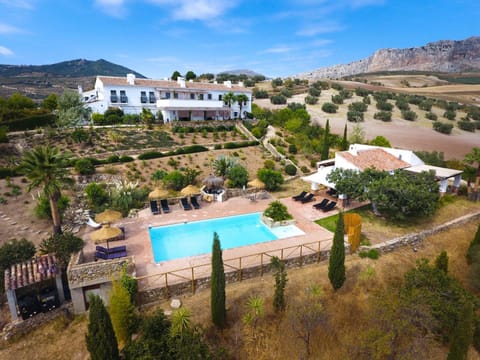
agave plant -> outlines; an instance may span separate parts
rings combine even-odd
[[[231,168],[236,165],[238,161],[237,158],[223,155],[219,155],[213,162],[213,167],[215,175],[225,178]]]

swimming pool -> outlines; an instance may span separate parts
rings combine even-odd
[[[303,232],[294,226],[288,231],[281,233],[271,230],[261,222],[261,213],[253,213],[242,215],[199,221],[149,228],[149,233],[155,262],[159,262],[169,260],[203,254],[211,252],[213,240],[213,232],[217,232],[219,236],[222,249],[227,249],[275,240],[281,238],[303,234]]]

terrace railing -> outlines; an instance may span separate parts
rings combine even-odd
[[[224,265],[226,280],[227,283],[235,282],[250,278],[261,276],[265,273],[270,271],[270,259],[275,256],[284,261],[287,267],[301,267],[305,264],[319,262],[328,258],[330,250],[330,240],[319,241],[276,249],[228,259],[224,259]],[[204,263],[170,271],[149,275],[137,277],[142,298],[142,302],[146,303],[161,298],[168,298],[173,295],[178,295],[190,292],[193,294],[199,289],[208,288],[210,283],[211,263]]]

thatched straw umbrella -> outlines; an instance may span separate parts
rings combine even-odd
[[[152,200],[162,199],[168,196],[168,191],[164,189],[156,188],[151,192],[149,193],[148,197],[151,201]]]
[[[221,177],[220,177],[213,175],[209,175],[208,177],[204,179],[203,183],[207,189],[215,189],[220,188],[222,187],[224,183],[224,179]]]
[[[118,237],[122,234],[122,230],[120,228],[116,227],[110,227],[108,224],[100,229],[93,232],[90,235],[91,240],[95,242],[96,243],[102,242],[106,242],[107,243],[107,247],[108,249],[109,245],[108,241]]]
[[[116,221],[121,219],[122,218],[122,214],[123,213],[108,209],[100,213],[95,216],[96,223],[108,223]]]
[[[180,191],[182,195],[186,196],[190,196],[195,195],[200,193],[200,189],[197,187],[193,185],[188,185]]]

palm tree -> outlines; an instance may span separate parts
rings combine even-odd
[[[465,158],[465,162],[466,162],[470,164],[477,164],[476,176],[475,185],[474,192],[475,190],[475,199],[479,200],[478,199],[478,195],[480,178],[480,147],[474,147],[471,152],[466,155]]]
[[[243,116],[242,110],[243,106],[247,103],[249,99],[247,95],[243,94],[240,94],[236,96],[236,99],[238,103],[240,111],[240,119],[242,119],[242,114]]]
[[[60,153],[56,147],[46,146],[39,146],[32,150],[25,153],[22,158],[20,165],[21,172],[25,175],[30,182],[28,188],[29,193],[34,188],[43,187],[43,192],[49,201],[51,209],[53,224],[53,230],[54,234],[61,234],[61,220],[58,208],[58,202],[61,196],[61,188],[73,185],[74,181],[70,176],[66,166],[69,156],[64,153]]]
[[[233,92],[230,91],[230,92],[224,95],[223,97],[223,101],[226,106],[227,104],[230,109],[229,116],[230,119],[231,117],[231,108],[232,104],[236,101],[237,97],[235,96]]]

